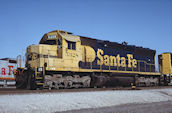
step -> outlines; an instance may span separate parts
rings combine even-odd
[[[37,80],[42,80],[44,78],[42,77],[36,77]]]
[[[42,75],[42,72],[37,72],[36,71],[37,75]]]
[[[45,83],[43,83],[38,82],[38,83],[35,84],[39,85],[43,85]]]

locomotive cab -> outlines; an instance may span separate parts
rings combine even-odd
[[[62,69],[64,67],[73,68],[71,67],[76,68],[78,67],[78,63],[81,59],[81,45],[79,36],[75,36],[69,33],[62,31],[53,31],[44,35],[41,40],[39,44],[40,45],[32,45],[27,48],[27,62],[26,64],[32,68],[39,67],[46,67],[44,68],[48,71],[54,71]]]
[[[64,78],[61,74],[64,73],[71,71],[79,70],[79,66],[78,66],[80,61],[87,61],[85,56],[86,54],[90,56],[90,53],[87,52],[90,51],[90,47],[81,46],[81,44],[80,37],[67,32],[58,30],[59,31],[53,31],[48,33],[43,36],[39,44],[37,45],[31,45],[27,48],[26,55],[26,64],[27,70],[26,74],[22,75],[25,80],[21,80],[24,81],[27,85],[29,84],[30,89],[34,89],[37,87],[43,87],[43,85],[44,85],[51,84],[47,82],[45,83],[45,81],[54,81],[52,80],[58,78],[58,80],[54,82],[56,82],[56,83],[53,82],[53,84],[57,84],[56,86],[58,87],[60,86],[58,81],[67,81],[68,77]],[[73,78],[69,80],[71,81],[78,81],[82,82],[85,80],[91,79],[86,77],[82,79],[75,77],[70,76],[69,78]],[[67,88],[67,85],[63,86]],[[30,72],[27,71],[30,70]],[[64,83],[65,82],[61,83],[64,84]],[[87,83],[86,86],[88,86]],[[95,54],[94,57],[95,59]]]

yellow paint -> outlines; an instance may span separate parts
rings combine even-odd
[[[105,70],[93,69],[95,70],[91,69],[93,70],[89,69],[84,69],[78,68],[74,68],[70,67],[72,68],[57,68],[54,70],[63,71],[68,71],[72,70],[74,72],[110,72],[114,73],[112,72],[117,73],[131,74],[135,74],[148,75],[155,75],[159,76],[161,74],[157,72],[143,72],[131,71],[127,71],[113,70]],[[49,69],[51,70],[49,71],[55,71],[53,70]]]
[[[118,54],[116,58],[117,58],[117,66],[120,67],[121,66],[120,61],[120,55]]]
[[[160,71],[162,75],[172,74],[172,70],[171,61],[171,54],[169,53],[164,53],[158,56],[159,58],[158,57],[159,63],[159,71]]]
[[[85,62],[93,62],[95,60],[96,56],[94,49],[88,46],[77,45],[80,46],[81,46],[82,49],[83,47],[81,56],[83,57],[82,61]]]
[[[121,67],[126,67],[126,61],[125,57],[121,57]]]
[[[137,66],[137,60],[135,59],[133,59],[133,55],[129,54],[127,54],[128,60],[128,68],[129,66],[131,69],[132,65],[135,69]]]
[[[104,51],[102,49],[98,49],[97,52],[98,61],[97,59],[97,65],[103,65],[103,64],[107,66],[113,66],[124,67],[128,66],[129,68],[133,68],[131,67],[137,68],[137,60],[135,59],[133,59],[133,55],[131,54],[127,54],[128,60],[127,58],[128,62],[128,64],[127,66],[126,62],[127,64],[126,59],[125,57],[120,57],[119,53],[116,57],[114,56],[104,55]]]
[[[104,62],[103,57],[102,55],[104,54],[104,51],[100,49],[98,49],[97,52],[97,58],[98,56],[99,60],[97,60],[97,65],[103,65],[103,60]]]
[[[110,56],[110,66],[117,66],[117,61],[115,56]]]

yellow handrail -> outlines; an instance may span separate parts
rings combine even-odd
[[[132,71],[135,71],[136,68],[139,72],[141,72],[141,67],[142,69],[141,64],[142,62],[144,66],[144,71],[147,72],[147,71],[150,72],[152,71],[152,66],[155,66],[155,64],[148,63],[145,61],[141,60],[137,60],[138,64],[137,62],[138,67],[137,68],[132,67],[134,66],[131,67]],[[92,70],[93,66],[92,63],[90,63],[90,67]],[[111,69],[111,67],[109,62],[108,68],[109,66],[109,72]],[[104,70],[102,68],[102,65],[100,65],[100,70]],[[117,66],[117,70],[119,70],[119,66],[117,64],[116,68]],[[125,68],[125,71],[127,71],[127,66],[123,68]],[[147,67],[149,67],[149,70],[147,70]],[[89,61],[89,58],[86,59]],[[127,63],[127,58],[126,61]],[[156,70],[155,69],[155,71],[156,71]]]

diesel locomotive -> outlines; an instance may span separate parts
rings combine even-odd
[[[38,45],[31,45],[27,47],[26,54],[26,61],[24,69],[21,67],[17,69],[16,80],[16,87],[19,88],[35,89],[40,88],[53,88],[57,89],[62,88],[71,88],[88,87],[92,87],[121,86],[129,86],[133,84],[137,86],[156,86],[161,84],[162,75],[166,76],[163,79],[165,82],[169,76],[171,77],[172,70],[171,66],[172,62],[170,53],[159,55],[159,66],[160,72],[156,72],[155,57],[156,51],[148,48],[139,47],[132,45],[128,45],[125,41],[121,44],[114,42],[106,41],[72,34],[72,33],[60,30],[56,30],[47,33],[43,36]],[[168,71],[166,66],[167,62],[169,64]],[[169,61],[165,61],[167,56],[168,56]]]

